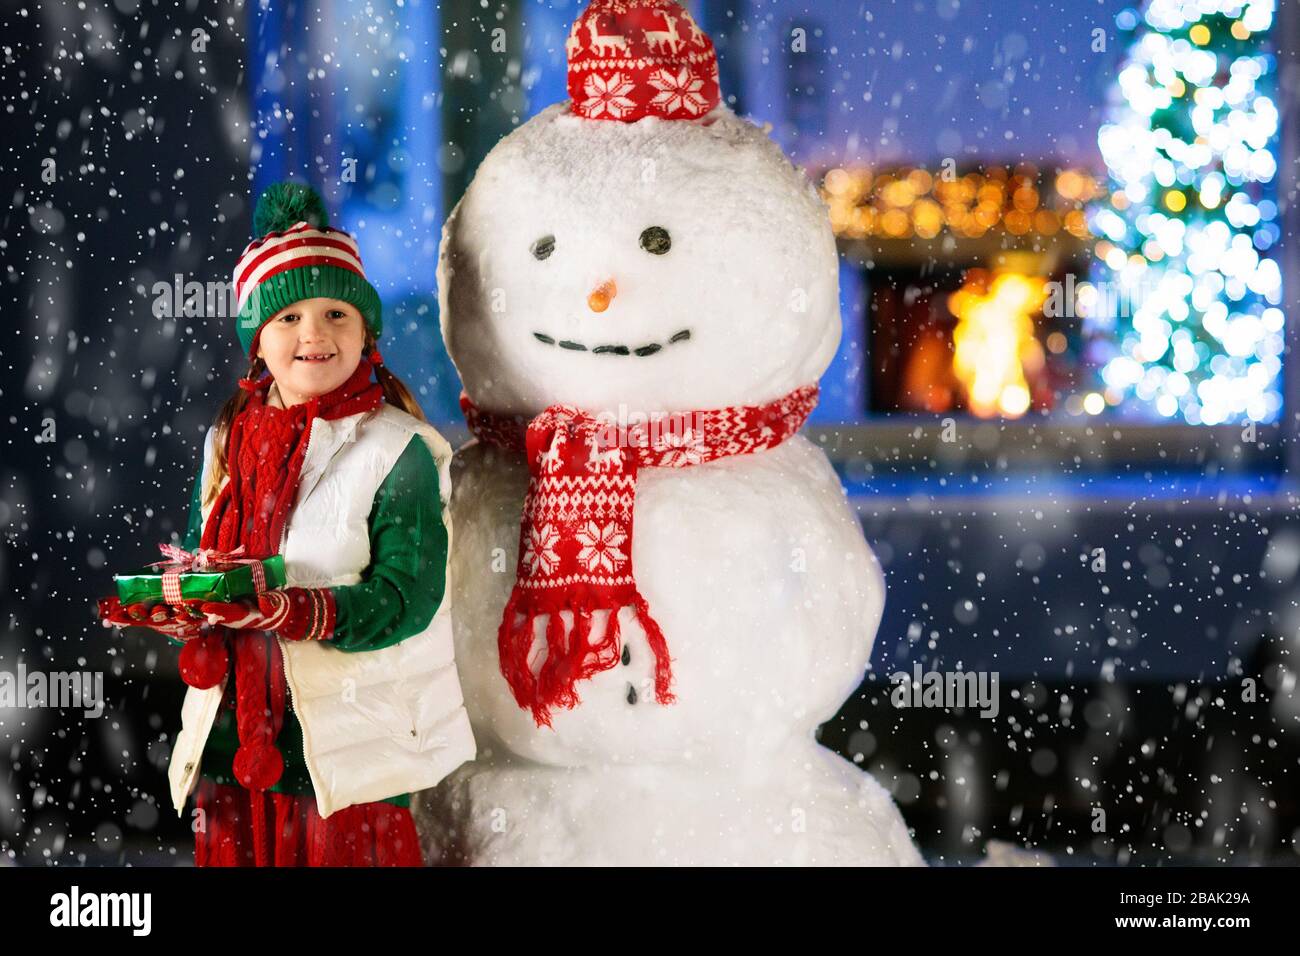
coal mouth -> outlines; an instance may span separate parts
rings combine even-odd
[[[532,334],[537,341],[571,351],[587,351],[593,354],[644,357],[658,353],[668,345],[687,340],[691,337],[691,330],[683,329],[670,336],[666,343],[650,343],[634,347],[622,344],[603,344],[592,346],[569,339],[557,339],[544,333],[535,331]]]

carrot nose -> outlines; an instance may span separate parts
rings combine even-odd
[[[600,313],[605,311],[617,293],[616,284],[612,278],[604,282],[589,294],[587,301],[590,309],[594,312]]]

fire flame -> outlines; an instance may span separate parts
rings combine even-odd
[[[1042,368],[1045,358],[1042,348],[1035,335],[1034,316],[1040,313],[1046,296],[1043,280],[1012,271],[999,271],[991,280],[983,270],[970,270],[965,278],[963,287],[949,296],[948,306],[959,321],[953,333],[953,371],[964,388],[970,413],[982,418],[1002,416],[1014,418],[1023,415],[1031,406],[1031,394],[1026,374]]]

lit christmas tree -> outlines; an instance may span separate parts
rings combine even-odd
[[[1141,16],[1129,9],[1116,19],[1120,27],[1135,34],[1118,78],[1115,102],[1098,140],[1113,186],[1108,200],[1090,210],[1089,222],[1098,237],[1097,297],[1088,317],[1109,404],[1150,407],[1166,418],[1178,416],[1193,424],[1277,420],[1281,408],[1280,373],[1284,345],[1281,276],[1273,251],[1281,236],[1276,197],[1278,112],[1272,93],[1277,65],[1267,39],[1274,20],[1275,0],[1150,0]]]

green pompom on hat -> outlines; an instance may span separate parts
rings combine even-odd
[[[259,236],[244,249],[234,270],[235,295],[239,304],[237,334],[246,354],[251,356],[258,332],[268,319],[294,302],[317,297],[335,298],[354,305],[376,338],[380,335],[382,310],[379,295],[365,277],[357,242],[351,235],[328,225],[328,213],[319,194],[306,184],[285,180],[269,186],[260,196],[254,215],[254,230]]]
[[[282,232],[300,222],[306,222],[317,228],[330,225],[328,213],[319,194],[308,185],[292,181],[283,181],[268,186],[263,192],[256,206],[253,223],[255,236],[264,236],[272,232]]]

